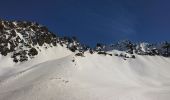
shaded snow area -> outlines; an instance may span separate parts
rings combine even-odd
[[[168,58],[157,56],[146,56],[134,55],[137,57],[134,59],[130,58],[126,60],[120,57],[114,56],[105,55],[92,54],[85,52],[84,57],[76,56],[72,53],[65,49],[61,47],[62,48],[53,48],[48,51],[43,51],[35,58],[26,62],[17,64],[11,64],[11,66],[5,66],[8,64],[1,65],[0,72],[0,100],[170,100],[170,58]],[[9,59],[5,59],[4,61],[8,62]],[[4,59],[1,56],[0,59]]]

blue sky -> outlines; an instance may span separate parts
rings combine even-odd
[[[157,42],[166,40],[170,41],[170,0],[1,0],[0,7],[0,18],[10,20],[23,20],[36,21],[48,27],[52,31],[58,35],[72,36],[76,36],[84,43],[90,45],[94,45],[98,42],[108,43],[107,44],[120,40],[129,39],[133,41],[137,41]]]

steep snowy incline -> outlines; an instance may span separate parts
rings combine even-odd
[[[129,59],[125,60],[119,57],[113,56],[106,56],[102,55],[85,53],[85,57],[81,57],[70,55],[53,60],[38,64],[23,70],[21,70],[13,75],[4,79],[0,83],[0,100],[169,100],[170,96],[170,59],[158,56],[137,56],[136,54],[136,59]],[[19,66],[27,66],[26,63]]]

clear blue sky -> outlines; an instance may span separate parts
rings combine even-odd
[[[129,39],[133,41],[140,41],[157,42],[166,40],[170,40],[170,0],[1,0],[0,5],[0,18],[4,19],[36,21],[48,27],[50,30],[59,35],[76,36],[84,43],[89,45],[93,45],[98,42],[109,43],[116,41],[125,39]]]

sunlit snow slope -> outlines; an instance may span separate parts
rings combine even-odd
[[[170,59],[158,56],[138,56],[137,54],[135,59],[129,59],[125,60],[119,57],[115,56],[106,56],[102,55],[85,53],[85,57],[76,57],[73,53],[65,52],[63,53],[57,53],[52,55],[54,59],[40,61],[44,58],[42,57],[38,57],[27,62],[22,64],[15,65],[12,67],[7,67],[8,69],[0,70],[4,72],[4,73],[0,75],[0,100],[170,100]],[[57,56],[57,54],[61,54],[56,58],[53,56]],[[32,63],[38,61],[40,63]]]

